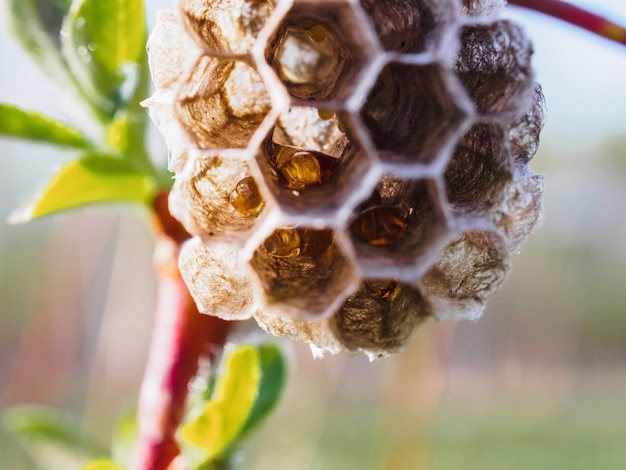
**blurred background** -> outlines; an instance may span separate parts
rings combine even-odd
[[[531,166],[547,178],[545,223],[531,236],[520,255],[514,257],[512,274],[478,323],[433,323],[421,329],[404,353],[371,364],[360,358],[332,357],[314,361],[306,345],[289,345],[293,369],[284,400],[249,448],[245,469],[417,469],[421,470],[524,469],[624,469],[626,457],[626,185],[626,49],[542,16],[512,8],[506,13],[523,24],[536,43],[535,67],[548,102],[548,123],[542,135],[542,146]],[[19,403],[46,403],[81,417],[85,431],[107,442],[118,415],[134,408],[152,327],[155,281],[151,266],[152,242],[148,214],[123,206],[81,210],[13,227],[0,221],[0,409]],[[4,221],[15,208],[27,202],[68,154],[43,146],[0,139],[0,220]],[[68,105],[3,28],[0,33],[4,71],[0,76],[0,101],[71,119]],[[3,469],[29,470],[33,466],[13,440],[0,431],[0,455]],[[578,0],[582,4],[626,24],[626,4],[612,0]],[[156,9],[169,7],[169,0],[148,1],[149,21],[153,23]],[[163,155],[161,140],[155,135],[155,153]]]

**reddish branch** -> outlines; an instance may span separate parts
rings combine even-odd
[[[560,0],[508,0],[508,4],[515,5],[546,14],[587,30],[610,40],[626,45],[626,28],[608,19],[581,8]]]
[[[157,195],[154,205],[158,234],[154,260],[158,279],[157,311],[148,360],[139,400],[139,443],[134,469],[141,470],[166,470],[180,451],[175,439],[175,433],[182,418],[190,380],[196,375],[200,359],[214,357],[223,347],[228,331],[228,323],[215,317],[200,314],[181,277],[177,267],[177,260],[180,244],[189,237],[184,229],[169,213],[167,202],[167,192]]]

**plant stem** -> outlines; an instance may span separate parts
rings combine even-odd
[[[169,213],[167,206],[167,193],[159,193],[154,205],[159,233],[155,253],[155,264],[158,281],[158,293],[156,317],[150,351],[139,400],[139,439],[137,456],[133,468],[139,470],[165,470],[180,452],[175,439],[175,433],[183,416],[190,381],[196,374],[200,360],[214,357],[222,350],[229,328],[229,323],[214,317],[199,313],[177,268],[177,258],[181,243],[189,237],[182,227]]]
[[[509,4],[518,6],[539,12],[556,18],[589,31],[610,40],[626,45],[626,28],[608,19],[581,8],[560,0],[508,0]]]

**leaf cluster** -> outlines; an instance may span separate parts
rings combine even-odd
[[[145,47],[147,35],[143,0],[9,0],[9,17],[14,35],[40,68],[68,95],[68,106],[85,109],[94,125],[88,128],[80,123],[70,123],[10,104],[0,104],[0,135],[63,147],[75,157],[64,165],[32,203],[12,215],[11,222],[23,222],[45,215],[94,203],[117,201],[145,204],[152,201],[157,191],[169,185],[167,178],[151,161],[146,146],[147,116],[140,103],[148,94],[149,76]]]
[[[263,421],[278,402],[285,382],[286,364],[279,347],[271,342],[256,346],[245,344],[241,345],[225,358],[220,375],[215,384],[211,383],[203,399],[196,403],[188,414],[190,418],[181,428],[180,432],[183,443],[200,450],[190,468],[201,470],[208,470],[222,467],[237,448]],[[195,454],[188,451],[189,456]]]
[[[242,344],[230,353],[219,368],[219,376],[210,380],[208,388],[193,400],[186,414],[188,418],[180,430],[185,468],[192,470],[211,470],[228,467],[229,460],[233,453],[258,427],[278,402],[285,384],[286,372],[286,363],[280,348],[274,343],[267,342],[258,345]],[[137,424],[134,416],[123,417],[118,423],[110,448],[93,441],[82,431],[79,423],[71,417],[49,408],[38,406],[18,406],[7,411],[3,417],[3,425],[24,446],[39,468],[47,470],[122,470],[129,467],[137,434]]]

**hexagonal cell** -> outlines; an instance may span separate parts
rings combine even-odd
[[[254,310],[254,296],[244,265],[239,258],[240,250],[235,246],[224,244],[217,244],[208,246],[202,243],[200,239],[196,238],[184,243],[179,256],[179,268],[182,276],[200,312],[216,316],[228,320],[241,320],[249,318]]]
[[[456,59],[456,69],[458,77],[466,89],[478,112],[483,115],[511,114],[516,115],[522,114],[518,107],[523,106],[533,88],[533,74],[531,66],[532,44],[519,26],[505,19],[491,24],[477,24],[464,26],[461,31],[461,48]]]
[[[361,12],[355,9],[349,2],[339,1],[302,0],[294,3],[292,7],[270,40],[265,53],[266,59],[283,82],[292,97],[308,101],[321,101],[342,100],[346,98],[359,73],[369,61],[376,46],[369,41]]]
[[[384,49],[388,51],[406,53],[418,53],[430,50],[438,45],[447,28],[455,22],[458,11],[458,3],[454,0],[360,0],[361,4],[372,20]]]
[[[281,314],[263,309],[258,309],[253,315],[261,328],[267,332],[276,336],[285,336],[297,341],[309,343],[312,347],[312,351],[315,357],[321,357],[325,351],[335,354],[342,351],[342,347],[335,337],[329,326],[329,320],[313,321],[300,320],[287,315]]]
[[[462,4],[463,6],[462,10],[463,14],[470,16],[478,16],[491,14],[495,13],[503,7],[506,1],[507,0],[462,0]]]
[[[317,230],[306,228],[283,227],[276,230],[255,250],[250,263],[260,283],[265,304],[269,309],[299,317],[311,317],[320,318],[336,310],[356,283],[354,266],[340,249],[331,230]]]
[[[185,69],[185,64],[189,57],[193,57],[196,47],[194,41],[185,33],[184,28],[174,11],[160,10],[157,14],[157,20],[146,46],[152,80],[157,90],[170,87],[180,79]]]
[[[533,98],[528,109],[525,114],[510,125],[508,130],[509,146],[515,162],[519,164],[528,164],[537,151],[539,144],[540,133],[545,123],[545,100],[540,85],[535,82],[534,89]]]
[[[422,279],[422,284],[435,309],[437,317],[441,319],[476,319],[482,314],[487,299],[499,288],[511,267],[506,243],[498,233],[484,230],[475,230],[467,232],[446,247],[441,257]]]
[[[506,144],[506,138],[504,130],[497,125],[483,124],[477,124],[461,139],[445,172],[446,194],[449,201],[455,208],[473,212],[488,209],[497,201],[504,187],[512,179],[512,166],[511,157]]]
[[[543,176],[535,174],[526,167],[515,173],[514,178],[510,184],[506,185],[499,199],[486,215],[496,224],[506,238],[509,252],[517,252],[521,244],[526,238],[541,222],[543,218],[543,202],[542,197],[544,189],[544,180]]]
[[[399,350],[410,338],[418,326],[431,316],[433,312],[429,303],[416,288],[399,282],[395,279],[367,280],[361,283],[358,291],[349,297],[339,311],[329,320],[330,328],[344,348],[350,351],[366,351],[372,353],[388,354]]]
[[[384,67],[360,112],[360,116],[382,160],[394,163],[419,163],[428,164],[438,157],[443,148],[450,145],[468,115],[457,103],[457,96],[445,70],[438,64],[419,65],[397,62],[391,62]]]
[[[234,54],[244,54],[250,51],[260,31],[264,27],[274,8],[274,2],[266,0],[179,0],[179,7],[186,24],[200,40],[202,47],[219,53]]]
[[[271,109],[271,101],[264,84],[256,71],[248,64],[240,60],[224,59],[202,56],[198,61],[191,75],[182,85],[175,104],[175,112],[180,122],[198,148],[203,149],[215,148],[220,149],[246,147]]]
[[[313,216],[331,212],[344,207],[355,185],[362,184],[369,167],[369,157],[363,150],[344,114],[308,107],[298,107],[294,106],[281,114],[271,135],[269,135],[257,157],[257,162],[266,183],[283,209],[289,213],[296,214],[305,212]]]
[[[170,204],[173,215],[178,218],[189,232],[207,239],[213,237],[228,236],[229,241],[237,238],[246,239],[257,223],[260,215],[265,207],[265,203],[249,170],[248,164],[240,159],[217,157],[199,157],[189,164],[191,168],[177,177],[175,184],[170,196]]]
[[[362,203],[355,212],[349,228],[349,234],[356,250],[357,258],[365,276],[392,277],[408,282],[416,282],[438,253],[448,230],[448,224],[437,185],[433,180],[404,180],[394,177],[386,176],[380,182],[368,200]]]

